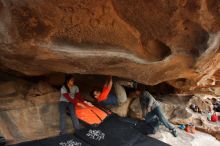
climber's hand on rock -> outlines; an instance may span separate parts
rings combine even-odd
[[[151,112],[151,107],[148,107],[147,110],[147,112]]]

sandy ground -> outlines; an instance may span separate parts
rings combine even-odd
[[[155,134],[150,136],[160,140],[173,146],[220,146],[220,141],[219,141],[214,137],[208,134],[197,131],[195,134],[190,134],[185,132],[185,131],[178,129],[177,128],[178,136],[177,138],[173,137],[173,136],[165,127],[161,126],[159,131]]]

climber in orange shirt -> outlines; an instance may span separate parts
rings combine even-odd
[[[91,95],[93,97],[100,103],[104,105],[119,105],[127,101],[127,95],[124,86],[133,87],[134,87],[134,83],[129,81],[119,80],[120,81],[115,81],[114,84],[113,84],[112,77],[109,77],[102,90],[101,92],[99,89],[96,89],[92,90]],[[110,92],[112,88],[113,85],[114,89],[115,93]]]

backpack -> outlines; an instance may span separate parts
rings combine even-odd
[[[218,120],[218,116],[215,114],[214,113],[211,117],[211,121],[213,122],[217,122]]]
[[[220,112],[220,102],[217,106],[216,111],[219,112]]]

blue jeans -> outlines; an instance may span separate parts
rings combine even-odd
[[[79,121],[77,117],[76,117],[74,105],[73,104],[69,102],[65,102],[61,101],[59,104],[60,116],[60,132],[61,134],[65,134],[66,130],[65,128],[66,124],[66,111],[67,107],[69,109],[72,122],[73,125],[75,129],[79,129]]]
[[[153,109],[153,110],[146,114],[145,119],[146,123],[152,122],[151,121],[155,116],[158,117],[159,121],[162,123],[163,123],[164,126],[170,130],[174,129],[175,127],[170,123],[168,121],[164,116],[160,107],[161,106],[158,106]]]

